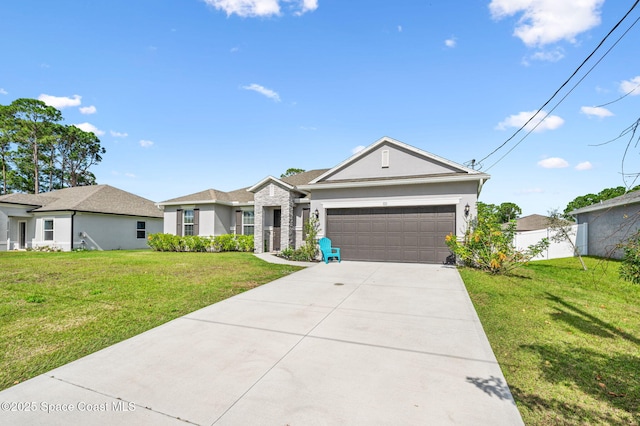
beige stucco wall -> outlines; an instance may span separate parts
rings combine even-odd
[[[381,144],[380,146],[343,169],[335,173],[326,179],[327,182],[338,180],[382,178],[450,173],[459,171],[448,165],[437,162],[429,158],[425,158],[407,150],[387,144]],[[382,151],[388,151],[388,167],[382,167]]]
[[[217,204],[187,204],[180,206],[164,206],[164,214],[163,233],[176,235],[177,209],[199,209],[199,236],[217,236],[234,232],[235,219],[234,218],[234,213],[236,209],[229,206]]]

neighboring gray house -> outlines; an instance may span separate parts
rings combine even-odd
[[[315,170],[284,178],[269,176],[252,186],[231,192],[209,190],[165,201],[158,204],[165,212],[164,232],[181,235],[255,234],[256,252],[277,251],[287,247],[298,247],[304,243],[303,226],[311,215],[318,217],[320,226],[319,237],[326,236],[332,239],[333,245],[342,249],[342,259],[359,260],[437,263],[444,262],[450,253],[444,242],[447,234],[463,235],[469,217],[475,215],[475,205],[482,186],[490,176],[390,138],[384,137],[331,169]]]
[[[102,250],[147,248],[147,234],[162,232],[163,214],[152,201],[107,185],[95,185],[69,188],[38,194],[23,194],[17,193],[0,196],[0,235],[7,238],[0,241],[0,250],[9,250],[35,248],[47,246],[65,251],[80,248]]]
[[[624,243],[640,229],[640,191],[635,191],[592,205],[575,210],[569,213],[576,218],[577,223],[585,226],[588,250],[586,254],[594,256],[607,257],[621,259],[624,252],[618,248],[619,244]]]

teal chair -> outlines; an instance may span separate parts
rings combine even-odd
[[[325,237],[320,239],[318,243],[325,263],[329,263],[329,258],[337,258],[338,262],[341,262],[340,248],[335,248],[331,246],[331,240]]]

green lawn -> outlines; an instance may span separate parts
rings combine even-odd
[[[547,261],[533,262],[512,276],[494,276],[464,268],[460,271],[485,330],[524,420],[527,425],[603,424],[612,425],[640,425],[640,286],[618,279],[619,262],[585,258],[589,271],[583,271],[577,259],[570,258]]]
[[[266,263],[249,253],[164,253],[149,251],[101,251],[63,253],[19,252],[0,252],[0,389],[6,388],[193,311],[296,271],[299,267]]]

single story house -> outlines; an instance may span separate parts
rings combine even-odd
[[[163,214],[153,202],[125,191],[106,185],[95,185],[68,188],[37,194],[14,193],[0,196],[0,235],[7,237],[0,241],[0,251],[47,247],[68,251],[80,248],[103,250],[148,248],[147,241],[147,234],[162,232]]]
[[[474,215],[477,198],[483,185],[490,176],[388,137],[384,137],[332,168],[309,171],[285,178],[267,176],[252,186],[228,192],[211,189],[157,203],[164,211],[164,232],[179,235],[197,235],[212,236],[230,233],[254,235],[256,253],[278,251],[288,247],[300,247],[304,241],[304,224],[312,214],[319,222],[319,237],[330,237],[334,247],[340,247],[343,260],[443,263],[450,254],[444,240],[447,234],[463,235],[469,218]]]
[[[602,202],[575,210],[569,213],[575,218],[578,224],[584,225],[587,241],[587,254],[594,256],[621,259],[624,253],[618,246],[625,243],[640,229],[640,191],[634,191]]]
[[[530,246],[538,243],[544,238],[548,239],[550,244],[546,249],[532,260],[543,260],[570,257],[575,255],[572,244],[567,241],[554,241],[553,238],[557,233],[549,228],[549,217],[537,214],[533,214],[516,219],[516,231],[514,239],[514,244],[516,249],[524,251]],[[583,225],[578,225],[568,221],[563,221],[564,224],[570,227],[569,234],[571,241],[577,248],[581,254],[585,254],[586,250],[586,242]]]

